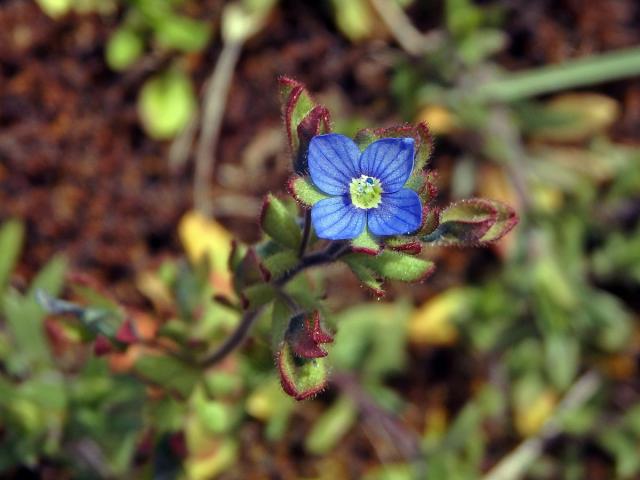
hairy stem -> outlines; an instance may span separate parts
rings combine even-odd
[[[345,242],[331,242],[325,250],[302,257],[296,266],[277,279],[271,282],[280,292],[284,286],[295,276],[305,270],[312,267],[333,262],[350,249],[350,245]],[[239,325],[223,343],[212,353],[201,362],[201,366],[208,367],[220,361],[244,342],[251,328],[262,312],[265,307],[261,307],[256,309],[246,311],[243,316]]]
[[[242,344],[246,338],[251,328],[262,312],[263,308],[259,308],[254,310],[248,311],[244,314],[239,325],[217,350],[212,353],[200,363],[204,367],[208,367],[217,363]]]
[[[311,227],[311,210],[307,209],[305,212],[304,221],[304,226],[303,233],[298,256],[301,258],[303,257],[309,242]]]

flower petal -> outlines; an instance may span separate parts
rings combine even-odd
[[[379,207],[368,210],[368,228],[374,235],[383,236],[409,234],[415,231],[420,227],[422,219],[422,207],[418,194],[412,190],[406,189],[402,189],[394,193],[386,194],[382,194],[382,201]]]
[[[356,144],[348,137],[337,134],[326,134],[313,137],[309,145],[308,162],[310,174],[314,184],[325,193],[332,195],[340,195],[348,191],[350,181],[359,175],[358,161],[360,156],[360,151]]]
[[[356,238],[363,231],[366,218],[366,210],[355,208],[351,203],[347,195],[343,195],[321,200],[312,207],[311,216],[312,222],[318,237],[321,238],[335,240]]]
[[[360,168],[363,174],[379,179],[382,184],[383,191],[387,193],[397,192],[402,188],[409,177],[413,169],[414,159],[414,140],[411,138],[384,138],[376,141],[369,145],[363,153],[360,159]]]

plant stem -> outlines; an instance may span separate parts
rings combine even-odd
[[[200,363],[204,367],[208,367],[217,363],[243,343],[255,321],[258,319],[263,309],[263,307],[245,312],[240,323],[237,327],[218,349],[211,354]]]
[[[323,264],[330,263],[336,260],[350,249],[350,245],[345,242],[331,242],[325,250],[307,255],[301,258],[298,264],[279,278],[271,282],[279,291],[296,275],[309,268]],[[238,326],[216,351],[212,353],[201,362],[202,367],[208,367],[218,362],[242,344],[254,323],[260,316],[265,306],[253,310],[249,310],[245,312]]]
[[[311,209],[305,210],[304,223],[304,227],[298,256],[301,258],[303,257],[309,242],[311,227]]]
[[[200,137],[197,147],[194,180],[194,203],[197,210],[205,214],[209,214],[210,204],[210,186],[215,164],[215,155],[216,145],[218,140],[224,112],[234,70],[241,53],[243,43],[239,41],[233,41],[224,44],[214,70],[207,82],[203,101],[204,107]]]
[[[600,376],[593,370],[583,375],[571,388],[557,407],[554,413],[544,424],[537,435],[526,440],[504,458],[484,476],[482,480],[515,480],[523,477],[527,470],[543,451],[545,443],[561,433],[561,421],[564,414],[581,406],[591,399],[602,383]]]

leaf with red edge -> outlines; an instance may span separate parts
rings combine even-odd
[[[284,342],[281,349],[276,353],[276,361],[280,376],[281,384],[285,393],[299,401],[311,398],[315,396],[326,388],[328,380],[328,375],[329,371],[326,358],[316,358],[308,359],[300,358],[295,355],[289,343]]]
[[[479,246],[488,244],[496,241],[509,232],[518,222],[518,217],[512,208],[500,202],[477,198],[455,202],[440,212],[438,227],[431,233],[421,237],[422,241],[429,244],[443,246]]]
[[[343,260],[352,266],[357,263],[373,272],[383,278],[411,282],[416,282],[423,281],[432,274],[435,268],[434,263],[428,260],[408,255],[398,251],[385,250],[376,256],[372,256],[358,253],[346,255]]]
[[[308,172],[307,157],[308,145],[313,136],[330,132],[330,115],[328,110],[315,102],[304,85],[296,80],[286,77],[280,77],[279,79],[285,127],[294,163],[294,171],[299,174],[304,174]]]
[[[418,124],[407,124],[383,128],[361,130],[356,134],[355,141],[362,150],[375,141],[384,138],[404,138],[408,137],[414,139],[415,158],[414,169],[414,173],[424,169],[427,165],[433,150],[433,139],[425,122]]]
[[[302,177],[295,175],[288,180],[287,189],[293,198],[301,205],[307,208],[312,206],[319,201],[329,197],[318,189],[311,181],[310,177]]]

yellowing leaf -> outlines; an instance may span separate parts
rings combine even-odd
[[[198,262],[207,254],[213,270],[226,270],[228,258],[231,251],[231,246],[232,236],[224,227],[214,220],[208,218],[197,212],[193,211],[185,214],[182,218],[179,225],[179,235],[187,254],[192,262]]]
[[[455,115],[445,107],[438,105],[428,105],[419,112],[416,119],[417,122],[422,122],[426,123],[431,133],[437,135],[445,135],[454,131],[455,131],[458,125],[458,121]]]
[[[619,116],[620,108],[617,101],[604,95],[593,93],[571,93],[560,95],[549,101],[546,107],[547,112],[556,116],[562,121],[555,125],[539,128],[534,132],[534,137],[541,140],[560,141],[580,141],[602,132],[612,125]]]
[[[208,218],[197,212],[193,211],[185,214],[181,220],[178,228],[179,236],[189,259],[193,263],[197,263],[206,257],[209,261],[216,289],[219,293],[227,293],[230,288],[231,277],[228,268],[228,259],[231,252],[232,236],[225,228],[214,220]]]
[[[452,321],[467,307],[467,292],[463,289],[449,289],[427,301],[414,313],[409,322],[409,338],[412,343],[420,345],[436,345],[441,346],[454,344],[458,337],[458,332]]]
[[[516,429],[522,437],[527,437],[536,434],[553,412],[555,406],[557,402],[557,395],[552,391],[547,389],[541,392],[529,402],[515,405],[514,420]]]

